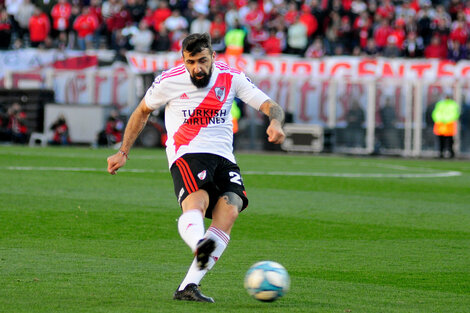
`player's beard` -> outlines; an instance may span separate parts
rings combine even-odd
[[[192,83],[198,88],[202,88],[206,87],[209,83],[211,78],[212,72],[212,67],[211,65],[209,72],[207,74],[203,72],[196,74],[196,77],[193,77],[191,74],[190,76]],[[195,78],[197,77],[201,77],[199,78]]]

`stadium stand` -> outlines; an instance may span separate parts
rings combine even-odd
[[[149,0],[1,0],[0,5],[0,48],[5,50],[31,47],[69,49],[112,49],[120,52],[132,50],[149,51],[178,51],[183,36],[192,30],[207,30],[220,39],[233,28],[239,27],[246,32],[245,51],[261,55],[282,53],[300,55],[310,58],[335,55],[365,55],[414,58],[445,58],[455,61],[469,58],[470,1],[450,0],[309,0],[299,1],[261,0],[256,1],[200,0],[181,1]]]

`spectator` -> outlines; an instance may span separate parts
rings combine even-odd
[[[152,45],[152,49],[158,52],[169,51],[171,47],[171,42],[167,29],[164,27],[160,27],[160,29],[156,35]]]
[[[126,11],[128,11],[130,15],[130,17],[133,23],[137,25],[143,18],[145,16],[146,10],[146,5],[144,1],[145,0],[126,0],[126,3],[124,7]]]
[[[211,40],[213,51],[215,51],[217,53],[221,53],[225,52],[226,46],[225,47],[225,42],[223,34],[221,34],[219,29],[215,29],[214,31],[214,35],[212,37],[211,35]]]
[[[95,49],[97,49],[101,47],[104,42],[103,42],[102,38],[105,38],[107,32],[106,25],[103,18],[102,11],[102,5],[101,0],[91,0],[90,3],[90,13],[96,17],[98,21],[98,28],[93,34],[93,44]]]
[[[71,9],[72,7],[68,0],[59,0],[58,3],[53,6],[51,13],[52,18],[53,22],[53,37],[57,37],[60,32],[66,32],[69,27],[69,22],[71,15]]]
[[[452,29],[449,35],[449,40],[454,41],[458,41],[461,46],[466,44],[468,37],[468,33],[466,21],[458,20],[452,24]]]
[[[306,26],[307,30],[307,35],[310,39],[317,32],[318,26],[318,22],[314,15],[310,13],[310,8],[308,5],[304,4],[301,11],[299,20]]]
[[[30,41],[32,47],[37,47],[41,44],[43,44],[50,31],[50,24],[48,16],[39,8],[35,8],[33,15],[30,19],[29,24]]]
[[[290,1],[288,5],[288,9],[286,13],[284,15],[284,19],[287,25],[288,26],[289,26],[295,23],[296,19],[300,13],[299,12],[297,6],[297,5],[294,1]]]
[[[209,33],[211,29],[211,21],[210,21],[206,18],[206,14],[201,11],[196,19],[192,21],[190,28],[190,33]]]
[[[399,148],[399,142],[398,133],[396,127],[396,123],[397,119],[395,109],[393,105],[392,98],[386,97],[384,105],[379,112],[382,123],[383,130],[381,143],[384,148],[389,149],[394,149]]]
[[[420,37],[414,32],[409,32],[411,33],[408,33],[407,37],[404,43],[404,56],[411,58],[418,58],[422,57],[424,52],[424,48],[423,39]]]
[[[323,43],[322,39],[321,37],[317,37],[313,42],[307,49],[305,55],[305,57],[310,58],[319,58],[323,57],[326,53]]]
[[[28,129],[25,122],[26,118],[26,113],[22,109],[19,103],[15,103],[9,108],[8,113],[8,120],[7,131],[9,135],[10,139],[13,143],[24,143],[27,141]]]
[[[186,19],[186,18],[181,15],[179,10],[175,9],[172,13],[171,16],[166,19],[164,23],[165,26],[168,30],[170,34],[170,38],[171,38],[173,43],[174,42],[180,40],[183,31],[187,30],[189,25]]]
[[[12,29],[12,32],[16,32],[16,31],[18,27],[17,23],[14,17],[18,14],[23,0],[5,0],[5,6],[0,5],[0,9],[1,9],[5,8],[7,12],[11,25]]]
[[[347,121],[346,133],[347,147],[359,148],[364,146],[364,137],[363,124],[365,120],[365,114],[363,109],[361,108],[358,100],[354,99],[351,106],[346,115],[346,123]]]
[[[272,28],[269,32],[269,37],[264,41],[262,45],[264,50],[267,55],[277,55],[281,53],[282,53],[283,49],[282,40],[277,36],[277,32],[276,29]]]
[[[142,20],[139,24],[139,25],[138,29],[135,29],[131,36],[130,41],[131,46],[133,46],[135,51],[142,52],[146,53],[150,51],[151,47],[154,37],[153,33],[149,29],[147,24],[145,20]]]
[[[215,15],[214,19],[211,23],[210,28],[210,33],[211,37],[214,37],[216,32],[218,32],[217,34],[223,37],[225,35],[227,27],[224,21],[223,14],[220,13]]]
[[[269,38],[269,34],[266,31],[261,24],[257,25],[252,28],[248,35],[248,42],[250,45],[250,53],[254,54],[255,55],[264,55],[265,51],[263,47],[264,46],[264,42]]]
[[[258,2],[254,0],[251,0],[248,5],[248,9],[247,13],[244,17],[243,20],[245,25],[251,29],[258,25],[263,25],[263,24],[265,17],[264,13],[260,7],[259,6]]]
[[[105,125],[105,129],[99,134],[98,145],[113,145],[118,144],[122,141],[122,137],[124,128],[124,124],[117,111],[113,110],[107,120]]]
[[[337,43],[344,48],[346,53],[351,53],[351,52],[353,48],[353,44],[354,42],[350,39],[353,37],[352,26],[351,28],[350,18],[347,16],[343,16],[341,19],[340,27],[337,31],[337,37],[338,35]]]
[[[76,19],[73,26],[74,29],[77,33],[77,40],[79,50],[84,50],[92,48],[93,38],[93,34],[98,28],[98,20],[94,14],[91,14],[89,7],[86,6],[82,8],[82,12]]]
[[[374,38],[376,46],[379,51],[383,51],[389,42],[387,41],[389,36],[392,32],[392,28],[390,27],[389,22],[388,20],[384,18],[385,19],[381,19],[379,26],[377,26],[374,30]]]
[[[304,24],[300,21],[300,17],[297,17],[295,23],[288,27],[287,39],[288,53],[303,56],[305,51],[307,47],[308,40],[307,35],[307,29]]]
[[[17,23],[18,28],[17,29],[17,37],[21,39],[21,40],[25,40],[26,38],[25,34],[29,34],[29,23],[30,19],[33,15],[34,14],[35,6],[31,1],[32,0],[22,0],[24,1],[20,4],[19,9],[15,16],[15,19]]]
[[[233,29],[237,27],[239,19],[240,19],[238,11],[234,2],[229,2],[227,11],[224,18],[226,24],[227,30]]]
[[[124,123],[119,116],[119,115],[118,111],[114,110],[112,110],[110,115],[107,121],[106,122],[105,130],[108,141],[108,144],[116,144],[121,142],[122,140],[122,133],[124,129]]]
[[[449,47],[447,58],[452,61],[457,62],[461,60],[466,59],[468,55],[468,51],[466,50],[466,46],[462,46],[458,40],[455,40],[450,42]]]
[[[7,11],[3,9],[0,9],[0,50],[7,50],[10,46],[12,34],[12,26],[9,19]]]
[[[161,26],[163,26],[167,18],[171,16],[172,12],[170,8],[169,7],[168,2],[164,0],[160,0],[158,4],[158,8],[154,11],[153,16],[153,25],[156,32],[160,30]]]
[[[68,125],[67,124],[65,116],[62,114],[60,115],[59,115],[56,121],[52,124],[50,128],[53,132],[53,137],[49,144],[56,145],[66,145],[70,144],[69,129]]]
[[[354,45],[360,44],[358,45],[363,49],[367,46],[367,42],[372,26],[372,22],[367,11],[364,11],[360,13],[360,14],[354,21],[354,22],[352,27],[355,44]]]
[[[432,24],[432,19],[434,15],[434,10],[431,8],[429,0],[425,0],[424,3],[422,10],[419,11],[417,15],[416,31],[423,39],[424,44],[427,45],[430,41],[433,33]]]
[[[431,43],[425,48],[424,53],[425,58],[430,58],[445,59],[447,56],[447,51],[446,46],[441,43],[441,41],[440,36],[436,35],[434,35],[431,40]]]

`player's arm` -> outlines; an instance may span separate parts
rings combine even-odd
[[[149,108],[146,104],[145,99],[142,99],[140,103],[134,111],[131,116],[125,129],[124,135],[121,147],[119,151],[115,154],[107,158],[108,166],[108,172],[112,175],[116,174],[117,170],[126,164],[129,152],[132,146],[139,135],[145,126],[150,114],[153,110]]]
[[[283,110],[281,106],[277,103],[270,99],[268,99],[260,106],[260,110],[269,117],[270,123],[266,131],[268,137],[268,141],[276,144],[280,144],[284,141],[285,137],[284,131],[283,131],[282,127],[284,120],[285,115]]]

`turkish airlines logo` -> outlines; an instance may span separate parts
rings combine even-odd
[[[222,102],[225,98],[225,87],[217,87],[214,89],[215,93],[217,99]]]

